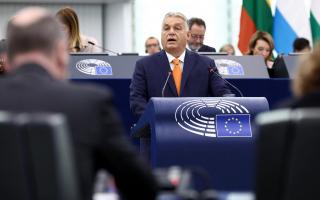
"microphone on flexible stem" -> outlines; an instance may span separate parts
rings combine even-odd
[[[88,43],[103,50],[104,52],[108,52],[116,55],[120,55],[118,52],[112,51],[101,46],[97,45],[94,43],[90,41],[88,41]]]
[[[213,73],[221,79],[226,83],[236,90],[240,95],[242,97],[244,97],[241,91],[234,85],[225,79],[218,73],[212,68],[214,67],[210,67],[208,68],[209,72],[209,73]]]
[[[169,73],[168,74],[166,80],[162,89],[162,97],[164,97],[164,92],[169,79],[172,73],[172,70],[171,70],[167,72]]]

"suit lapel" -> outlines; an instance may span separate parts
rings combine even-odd
[[[171,71],[171,68],[166,54],[164,50],[162,50],[158,57],[158,59],[159,67],[164,70],[164,74],[166,74],[166,78],[167,78],[168,72]],[[177,93],[177,92],[173,78],[172,74],[171,72],[167,85],[168,83],[169,87],[173,94],[173,96],[178,96]]]
[[[186,50],[185,58],[184,60],[183,71],[181,85],[181,90],[180,88],[181,93],[180,96],[183,96],[184,92],[184,88],[186,84],[188,78],[190,74],[190,73],[195,66],[195,64],[196,60],[194,55],[188,50]]]

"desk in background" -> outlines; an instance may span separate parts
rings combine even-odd
[[[108,56],[105,54],[71,54],[70,65],[70,79],[74,82],[80,83],[87,82],[96,83],[105,86],[107,85],[113,89],[114,97],[116,105],[119,110],[128,134],[131,126],[138,120],[131,114],[129,104],[129,88],[136,61],[143,56]],[[289,79],[271,79],[267,78],[267,71],[263,63],[262,57],[256,56],[220,56],[218,55],[209,57],[217,60],[217,66],[223,71],[222,76],[228,79],[233,84],[241,90],[244,96],[249,97],[266,97],[272,110],[278,103],[291,96],[289,85],[290,81]],[[230,69],[225,66],[229,63],[231,67]],[[232,91],[238,96],[237,91]]]

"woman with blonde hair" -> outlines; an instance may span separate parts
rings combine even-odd
[[[249,49],[246,55],[259,55],[263,56],[265,63],[268,69],[269,72],[270,68],[271,70],[273,65],[272,56],[272,52],[274,48],[274,44],[272,36],[269,33],[261,31],[256,31],[252,36],[249,42]]]
[[[96,48],[97,41],[94,39],[80,34],[80,30],[78,17],[76,13],[72,8],[68,7],[64,7],[57,12],[56,16],[68,38],[68,44],[70,52],[99,52],[99,48]]]

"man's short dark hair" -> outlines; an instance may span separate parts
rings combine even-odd
[[[62,32],[61,28],[56,20],[52,16],[48,15],[43,17],[36,21],[26,25],[16,25],[13,20],[9,21],[7,29],[7,37],[8,55],[8,59],[11,60],[16,54],[26,53],[34,51],[38,51],[43,53],[46,55],[50,55],[53,51],[58,40],[61,40],[64,36]]]
[[[307,48],[311,49],[309,40],[308,40],[305,38],[296,38],[293,43],[293,48],[294,52],[300,51],[306,48]]]
[[[190,29],[191,31],[191,27],[195,24],[200,26],[204,26],[205,30],[206,29],[206,25],[204,21],[205,20],[203,20],[200,18],[192,18],[188,20],[189,31]]]

